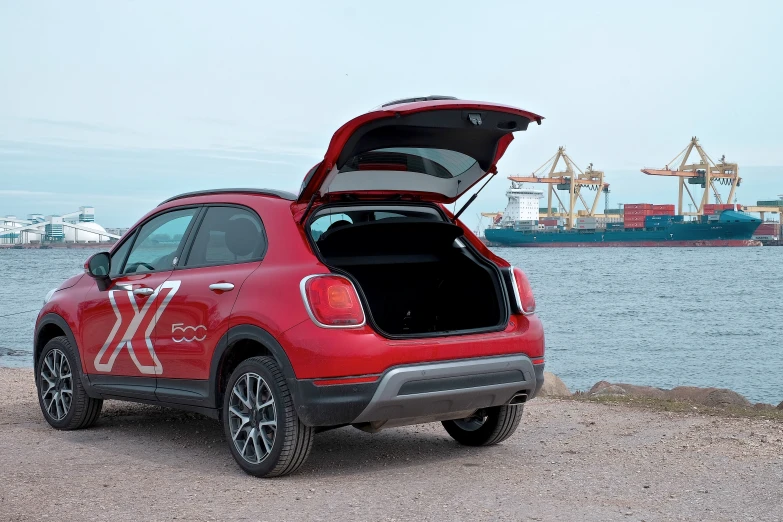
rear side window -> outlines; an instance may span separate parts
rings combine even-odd
[[[312,222],[311,231],[313,238],[317,241],[323,233],[329,230],[354,223],[354,219],[345,213],[332,213],[319,217]]]
[[[261,220],[255,213],[247,209],[238,207],[208,207],[196,235],[185,265],[187,267],[197,267],[229,264],[261,260],[266,249],[266,238]]]

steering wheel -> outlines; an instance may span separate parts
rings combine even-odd
[[[151,271],[157,270],[154,266],[144,262],[137,262],[125,267],[124,273],[131,273],[132,271],[134,274],[141,265]]]

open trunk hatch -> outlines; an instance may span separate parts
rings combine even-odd
[[[329,196],[343,194],[416,195],[419,199],[446,203],[455,201],[487,174],[495,171],[496,164],[513,138],[512,133],[526,129],[531,121],[542,122],[540,116],[516,108],[480,102],[445,99],[435,99],[388,105],[349,121],[334,134],[323,161],[309,173],[304,182],[298,201],[306,204],[316,193],[324,200]]]
[[[322,207],[311,220],[309,230],[321,257],[328,266],[351,276],[364,296],[372,324],[382,333],[390,337],[420,337],[471,333],[503,329],[507,322],[508,314],[502,276],[498,268],[469,246],[460,227],[447,221],[434,207],[425,204],[393,205],[374,205],[355,204]]]

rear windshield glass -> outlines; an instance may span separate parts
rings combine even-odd
[[[477,163],[475,159],[456,151],[442,149],[428,148],[393,147],[374,150],[360,154],[351,158],[339,172],[348,172],[362,170],[396,170],[421,173],[441,178],[454,178],[469,170]]]

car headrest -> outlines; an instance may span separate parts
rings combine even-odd
[[[225,235],[225,243],[230,252],[239,257],[246,256],[256,251],[260,243],[260,234],[255,224],[250,219],[240,219],[232,220],[227,228]]]

